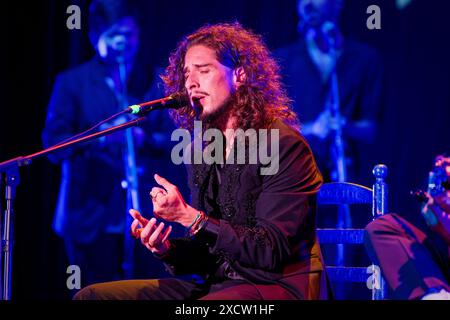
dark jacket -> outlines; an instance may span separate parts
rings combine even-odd
[[[188,165],[189,179],[192,195],[192,206],[207,213],[209,220],[205,228],[192,238],[170,240],[172,247],[163,259],[175,274],[195,273],[202,275],[211,282],[219,281],[224,277],[223,270],[231,270],[249,282],[260,284],[278,284],[290,290],[297,298],[314,299],[326,297],[324,268],[315,229],[316,195],[322,183],[322,178],[308,144],[300,134],[280,121],[275,121],[271,129],[279,129],[279,171],[273,175],[260,175],[261,164],[226,164],[216,175],[216,165]],[[271,298],[269,291],[266,297]]]

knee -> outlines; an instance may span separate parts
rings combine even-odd
[[[90,285],[86,287],[85,287],[76,293],[74,297],[73,296],[73,300],[101,300],[103,297],[101,293],[101,290],[98,289],[98,285]]]
[[[397,224],[396,220],[395,219],[395,214],[385,214],[374,220],[367,225],[365,229],[367,234],[368,238],[371,239],[377,238],[378,235],[384,234],[389,232],[390,233],[396,230]]]
[[[364,238],[364,243],[369,252],[377,247],[381,247],[385,240],[392,237],[397,237],[401,235],[403,231],[398,222],[399,217],[395,214],[386,214],[379,217],[368,224],[365,229],[366,231]]]

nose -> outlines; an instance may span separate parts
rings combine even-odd
[[[197,88],[199,88],[199,84],[198,79],[193,71],[186,80],[185,85],[186,89],[188,89],[188,91]]]

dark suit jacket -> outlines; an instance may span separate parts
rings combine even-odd
[[[306,140],[294,130],[278,120],[272,125],[272,129],[279,129],[279,171],[273,175],[260,175],[261,164],[226,164],[220,171],[220,183],[214,165],[188,165],[189,179],[192,195],[192,206],[206,212],[210,219],[205,228],[192,238],[171,240],[172,247],[163,259],[174,274],[196,273],[202,275],[209,281],[214,282],[223,279],[224,263],[241,277],[253,283],[264,284],[277,284],[291,291],[297,298],[312,299],[323,298],[327,296],[325,285],[325,274],[315,229],[316,194],[322,183],[322,178]],[[277,299],[269,292],[262,292],[266,299]],[[269,138],[269,151],[271,146]]]

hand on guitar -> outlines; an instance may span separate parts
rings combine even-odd
[[[432,214],[435,218],[432,223],[428,223],[433,230],[443,237],[450,246],[450,166],[450,157],[438,156],[436,159],[435,168],[430,174],[430,181],[429,192],[425,194],[427,198],[427,202],[422,209],[422,214],[425,216]]]
[[[426,214],[430,210],[434,215],[436,217],[437,223],[430,227],[436,232],[444,238],[450,246],[450,191],[447,191],[443,194],[441,194],[434,197],[429,196],[429,200],[423,208],[421,213]]]

